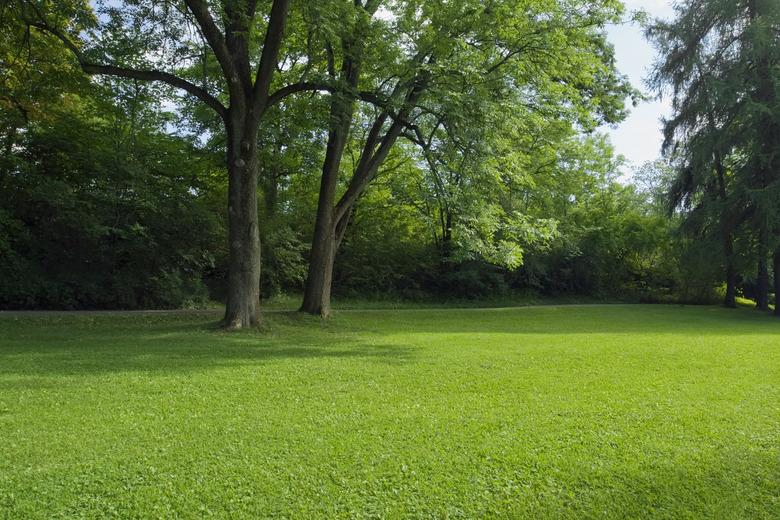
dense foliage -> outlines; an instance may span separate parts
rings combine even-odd
[[[293,2],[271,91],[290,93],[268,104],[256,133],[256,180],[263,267],[260,286],[265,299],[280,293],[301,294],[313,271],[331,270],[335,296],[408,299],[503,298],[522,292],[652,301],[714,301],[724,282],[752,297],[758,284],[747,268],[777,241],[763,240],[754,215],[774,218],[770,195],[775,184],[765,179],[758,196],[753,157],[763,157],[750,117],[764,117],[755,107],[736,118],[740,142],[702,137],[700,120],[678,118],[669,131],[672,167],[662,162],[645,165],[625,180],[623,163],[600,132],[603,124],[621,120],[626,99],[638,96],[616,69],[603,27],[625,16],[619,2],[533,2],[346,2],[335,0],[321,4]],[[176,22],[196,30],[199,26],[187,10],[161,11],[154,2],[96,2],[93,7],[75,0],[57,3],[16,0],[0,13],[0,122],[0,308],[139,308],[191,306],[226,298],[231,267],[228,208],[231,125],[222,125],[235,95],[226,84],[218,52],[182,29],[167,31]],[[124,79],[99,74],[85,61],[111,59],[126,67],[162,67],[208,96],[124,73]],[[716,141],[729,190],[724,197],[704,178],[716,169],[711,148]],[[317,225],[334,237],[330,265],[316,263]],[[248,57],[260,53],[268,21],[258,15],[249,39]],[[732,255],[727,257],[718,223],[732,214]],[[227,4],[216,28],[228,32],[233,8]],[[690,208],[667,216],[670,185],[676,208]],[[698,97],[694,107],[726,105]],[[742,278],[723,277],[725,262]],[[76,52],[62,42],[84,38]],[[739,96],[719,83],[718,96]],[[257,2],[257,13],[270,9],[272,2]]]
[[[768,309],[770,301],[769,252],[774,250],[775,292],[780,291],[780,44],[780,3],[773,0],[687,0],[676,5],[677,17],[671,21],[656,21],[647,32],[658,48],[660,57],[652,80],[659,92],[672,94],[674,115],[665,125],[667,154],[677,171],[668,191],[670,209],[680,211],[688,234],[718,244],[726,282],[725,305],[734,307],[739,285],[749,285],[760,309]],[[746,258],[758,268],[746,270]]]
[[[14,165],[2,175],[0,194],[0,242],[2,249],[0,307],[126,308],[179,306],[205,301],[208,296],[202,281],[204,269],[214,264],[214,246],[222,241],[223,230],[208,205],[201,178],[208,178],[208,166],[199,161],[190,142],[164,134],[155,128],[133,128],[123,106],[96,98],[68,94],[43,117],[29,120],[13,146],[13,152],[3,159]],[[151,116],[141,123],[149,126]]]

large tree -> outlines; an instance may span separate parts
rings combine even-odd
[[[734,264],[734,234],[740,221],[748,221],[755,235],[757,258],[757,302],[760,309],[768,309],[768,258],[773,230],[777,229],[778,204],[774,187],[779,182],[780,114],[777,100],[780,24],[780,4],[772,0],[687,0],[676,5],[676,17],[670,21],[656,21],[648,28],[648,34],[658,47],[660,57],[651,82],[660,93],[670,90],[673,98],[674,115],[666,124],[667,148],[679,164],[679,174],[671,190],[671,205],[686,201],[695,205],[697,217],[703,213],[717,214],[726,262],[726,305],[734,306],[736,275]]]
[[[508,112],[514,107],[556,104],[568,108],[551,115],[571,119],[577,124],[590,120],[617,120],[622,114],[624,98],[632,91],[614,69],[611,50],[601,29],[605,23],[619,19],[621,8],[620,2],[607,2],[595,8],[590,3],[572,0],[553,3],[510,0],[487,3],[476,1],[447,2],[436,0],[424,2],[354,2],[354,12],[346,17],[339,53],[333,52],[336,46],[328,43],[330,71],[342,88],[332,96],[328,147],[324,165],[309,270],[301,311],[324,316],[329,315],[333,264],[357,202],[378,175],[398,140],[405,137],[421,146],[430,148],[432,137],[481,124],[479,120],[469,120],[482,104],[496,104],[506,99]],[[349,172],[340,172],[341,161],[351,132],[356,158]],[[356,100],[370,101],[376,108],[368,111],[355,110]],[[339,192],[340,173],[344,173],[343,186]]]
[[[343,211],[341,205],[336,204],[337,188],[342,160],[347,143],[356,106],[364,54],[372,36],[375,44],[379,44],[372,22],[381,0],[356,1],[339,3],[342,25],[336,33],[323,35],[327,58],[327,73],[337,86],[331,95],[327,146],[322,168],[321,181],[308,271],[301,310],[313,314],[327,316],[330,312],[330,295],[336,250],[344,235],[349,217],[349,211]],[[337,70],[337,57],[342,61]]]
[[[69,49],[84,72],[91,75],[110,75],[142,81],[162,82],[197,99],[215,112],[222,122],[226,136],[226,162],[228,174],[229,279],[224,325],[228,329],[255,327],[260,323],[260,247],[257,192],[258,180],[258,131],[269,108],[291,93],[316,88],[310,84],[296,81],[272,91],[281,68],[279,58],[290,10],[290,0],[259,1],[255,0],[191,0],[175,1],[129,0],[118,2],[99,0],[95,3],[97,14],[86,0],[75,0],[52,3],[44,0],[14,0],[21,16],[29,26],[50,36]],[[192,69],[204,70],[201,80],[192,79]],[[215,76],[206,72],[215,68],[219,71]]]

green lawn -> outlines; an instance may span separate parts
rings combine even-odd
[[[346,517],[555,518],[780,518],[780,321],[751,311],[671,306],[563,306],[508,309],[341,311],[328,326],[290,314],[271,314],[266,333],[223,334],[212,329],[217,314],[93,315],[0,315],[0,518]]]

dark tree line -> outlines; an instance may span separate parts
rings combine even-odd
[[[678,112],[666,131],[673,168],[647,164],[631,186],[617,181],[620,164],[598,127],[625,117],[625,100],[637,94],[617,71],[603,27],[625,16],[619,3],[561,2],[332,0],[317,2],[234,0],[138,0],[118,2],[14,0],[3,7],[1,116],[5,125],[1,162],[0,252],[7,280],[0,294],[1,307],[178,307],[216,298],[226,301],[225,327],[235,329],[259,325],[261,298],[284,292],[303,293],[302,311],[328,317],[333,292],[340,296],[414,298],[496,298],[526,292],[666,301],[708,301],[715,296],[725,264],[726,301],[735,302],[738,291],[755,289],[761,306],[768,305],[769,248],[776,248],[772,132],[773,117],[755,106],[774,107],[770,83],[759,78],[776,76],[773,45],[743,46],[758,57],[740,70],[732,53],[688,52],[694,43],[677,41],[674,23],[656,25],[650,32],[670,59],[659,66],[656,84],[673,86]],[[758,42],[777,29],[755,5],[755,29],[746,32]],[[740,88],[702,79],[717,73],[750,78]],[[667,219],[664,189],[671,184],[672,206],[685,209]],[[747,261],[759,266],[755,282],[740,276]],[[723,255],[709,255],[712,239]],[[679,221],[692,233],[676,234]]]
[[[774,250],[775,293],[780,283],[780,167],[780,44],[780,4],[772,0],[698,1],[680,2],[675,20],[655,23],[647,32],[655,42],[662,58],[657,65],[653,82],[660,91],[671,90],[675,114],[666,124],[666,151],[678,171],[670,190],[670,208],[684,211],[685,222],[691,233],[716,235],[721,241],[725,267],[726,288],[724,305],[735,307],[739,274],[737,245],[753,250],[756,261],[754,295],[759,309],[767,310],[770,304],[769,259]]]

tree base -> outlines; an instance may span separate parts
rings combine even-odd
[[[297,311],[301,313],[319,317],[323,319],[329,319],[331,316],[331,312],[330,308],[326,308],[322,306],[311,308],[303,304]]]
[[[220,323],[220,328],[225,331],[256,330],[260,329],[263,323],[260,315],[258,313],[255,315],[233,316],[228,316],[226,315]]]

